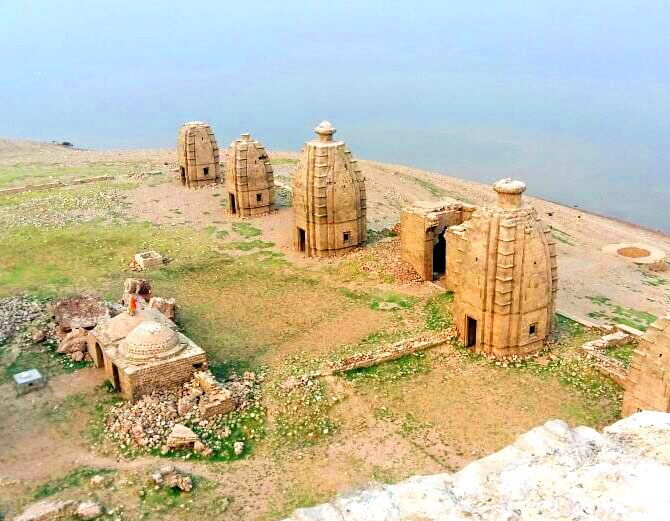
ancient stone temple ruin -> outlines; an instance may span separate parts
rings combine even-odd
[[[524,183],[509,178],[495,182],[494,189],[498,195],[497,206],[477,208],[467,222],[447,229],[447,286],[455,293],[453,310],[455,325],[464,344],[472,349],[502,358],[528,355],[541,350],[552,326],[557,288],[557,270],[555,244],[547,227],[541,222],[535,209],[523,201],[522,194],[526,188]]]
[[[140,308],[133,313],[126,311],[114,317],[102,321],[89,333],[87,345],[88,352],[96,367],[103,368],[110,382],[127,399],[134,400],[145,394],[167,387],[179,386],[191,379],[194,373],[206,367],[206,357],[204,351],[187,337],[176,330],[174,324],[157,310]]]
[[[670,314],[654,322],[640,339],[639,344],[634,353],[628,373],[622,408],[622,415],[626,416],[642,410],[653,410],[665,412],[670,412]]]
[[[227,153],[225,172],[225,179],[230,212],[243,217],[267,214],[274,209],[274,183],[273,170],[267,153],[261,143],[253,139],[250,134],[242,134],[240,138],[231,143]]]
[[[433,280],[438,279],[446,273],[446,231],[448,227],[461,224],[469,219],[475,207],[459,203],[451,204],[420,201],[402,211],[400,234],[402,259],[410,263],[423,280]]]
[[[305,144],[297,172],[293,179],[294,241],[295,249],[311,256],[327,256],[341,254],[366,241],[366,195],[364,178],[360,169],[343,142],[333,140],[333,135],[336,131],[329,122],[324,121],[314,129],[318,138]]]
[[[190,122],[185,124],[180,128],[178,136],[178,162],[181,184],[190,188],[194,188],[220,182],[219,148],[216,139],[210,125],[202,122]]]

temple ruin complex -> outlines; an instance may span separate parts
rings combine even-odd
[[[219,158],[219,148],[212,129],[209,124],[202,122],[190,122],[185,124],[179,129],[177,150],[178,154],[178,162],[181,184],[190,188],[195,188],[216,183],[221,181]]]
[[[228,195],[229,208],[231,213],[243,217],[267,214],[274,209],[274,183],[273,170],[267,153],[262,144],[252,138],[250,134],[245,133],[238,139],[232,142],[228,148],[225,167],[225,182]]]
[[[363,174],[343,141],[333,141],[333,135],[336,131],[329,122],[324,121],[315,128],[317,139],[307,142],[303,150],[297,172],[293,178],[294,246],[297,251],[304,252],[310,256],[329,256],[341,254],[352,249],[366,240],[367,225],[366,216],[366,194]]]
[[[409,262],[423,280],[433,280],[438,279],[446,273],[446,242],[445,235],[448,227],[461,224],[469,219],[476,207],[459,203],[450,204],[420,201],[402,211],[400,233],[402,259]]]
[[[644,410],[653,410],[665,412],[670,412],[670,313],[652,324],[641,338],[633,356],[628,373],[622,407],[622,417]]]
[[[447,287],[455,292],[453,310],[454,322],[462,342],[473,350],[502,358],[530,355],[541,350],[552,326],[557,288],[557,269],[555,245],[548,228],[541,221],[535,209],[523,200],[522,195],[526,188],[522,181],[503,179],[494,184],[498,197],[497,206],[477,208],[469,220],[460,225],[447,228],[446,240],[447,248]]]
[[[103,320],[89,333],[87,344],[88,352],[96,367],[104,369],[107,377],[117,391],[130,400],[135,400],[145,394],[168,387],[179,386],[191,379],[194,373],[206,367],[207,363],[205,352],[187,337],[176,330],[175,324],[156,309],[140,308],[133,313],[126,311],[114,317]]]

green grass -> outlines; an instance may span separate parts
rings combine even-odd
[[[425,373],[428,371],[429,367],[424,353],[419,352],[406,355],[398,359],[374,366],[352,370],[345,373],[345,377],[352,382],[361,382],[372,383],[375,385],[395,382],[399,380]]]
[[[257,237],[261,235],[261,230],[258,229],[245,222],[234,222],[232,225],[232,229],[238,234],[246,238],[250,238]]]
[[[61,166],[29,165],[0,166],[0,188],[4,188],[15,186],[42,184],[58,181],[66,181],[70,179],[111,175],[115,176],[129,173],[132,169],[131,165],[113,165],[115,164],[103,165],[94,165],[73,167]]]
[[[588,297],[591,302],[599,307],[598,310],[589,312],[588,316],[592,318],[606,320],[626,325],[645,332],[651,324],[656,321],[657,317],[650,313],[634,309],[621,306],[614,303],[608,298],[601,295]]]
[[[276,159],[271,159],[270,163],[273,165],[294,165],[298,164],[299,160],[298,159],[288,158],[274,158]]]
[[[629,366],[634,352],[636,347],[633,343],[628,343],[619,346],[615,346],[607,348],[606,354],[622,362],[625,367]]]
[[[224,248],[225,249],[244,251],[249,251],[257,249],[263,249],[272,248],[274,245],[274,243],[270,241],[264,241],[256,239],[257,240],[245,241],[233,241],[225,243]]]
[[[399,310],[410,309],[416,302],[416,298],[394,292],[384,291],[370,291],[352,290],[348,288],[340,288],[340,293],[347,299],[365,304],[371,309],[376,310],[384,310],[384,303],[394,304],[392,309]]]
[[[642,283],[649,286],[656,287],[663,286],[669,284],[668,280],[657,275],[650,273],[646,270],[640,269],[639,271],[642,276]]]
[[[568,245],[574,245],[573,239],[571,235],[553,226],[552,225],[551,231],[553,238],[562,243]]]
[[[108,475],[115,472],[113,469],[105,468],[79,467],[62,477],[51,481],[38,487],[34,494],[34,499],[43,499],[55,495],[64,490],[81,486],[92,477],[96,475]]]
[[[384,238],[394,237],[398,235],[392,230],[387,228],[383,228],[385,229],[379,230],[367,229],[367,244],[373,244]]]
[[[453,323],[453,318],[451,310],[451,306],[454,297],[453,292],[446,292],[430,298],[425,305],[426,321],[426,329],[434,331],[442,330],[450,327]]]

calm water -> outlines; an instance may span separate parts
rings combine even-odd
[[[670,232],[670,6],[667,1],[561,1],[477,2],[396,2],[391,1],[267,2],[120,0],[96,6],[70,0],[24,0],[0,5],[0,48],[4,60],[0,77],[0,136],[71,141],[82,147],[135,147],[172,146],[180,122],[196,119],[211,121],[222,145],[247,129],[273,149],[297,149],[311,135],[311,128],[323,118],[332,120],[357,157],[407,164],[486,182],[511,174],[527,181],[530,193]]]

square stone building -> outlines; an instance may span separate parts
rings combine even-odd
[[[89,334],[87,345],[88,352],[96,367],[104,368],[107,377],[117,391],[130,400],[135,400],[143,395],[160,389],[179,386],[191,379],[194,373],[206,368],[207,362],[205,352],[187,337],[176,330],[175,325],[158,311],[151,309],[139,309],[132,315],[126,311],[112,318],[101,321]]]
[[[622,415],[626,416],[644,410],[652,410],[664,412],[670,412],[670,314],[653,323],[640,339],[639,344],[634,353],[628,372],[622,407]]]
[[[365,242],[367,233],[365,181],[362,173],[351,153],[342,141],[333,141],[333,135],[336,131],[329,122],[324,121],[315,128],[318,139],[306,142],[293,183],[293,213],[294,217],[293,238],[295,249],[310,256],[330,256],[342,254]]]
[[[454,291],[454,322],[461,340],[467,347],[502,359],[533,354],[541,350],[552,327],[558,283],[555,243],[548,227],[543,224],[534,208],[521,199],[526,187],[520,180],[504,179],[495,183],[494,188],[498,195],[496,206],[477,208],[469,220],[460,225],[447,228],[447,287]]]
[[[274,209],[275,190],[273,169],[269,157],[262,144],[251,138],[250,134],[246,133],[230,144],[227,153],[225,169],[225,182],[228,195],[229,208],[231,213],[243,217],[267,214]]]
[[[219,148],[212,129],[209,124],[202,122],[188,122],[179,129],[177,151],[181,185],[191,188],[195,188],[221,182]]]
[[[469,219],[476,207],[459,203],[454,204],[420,201],[404,209],[401,214],[400,240],[402,259],[410,263],[423,280],[432,280],[439,279],[446,271],[446,231],[448,227],[461,224]]]

